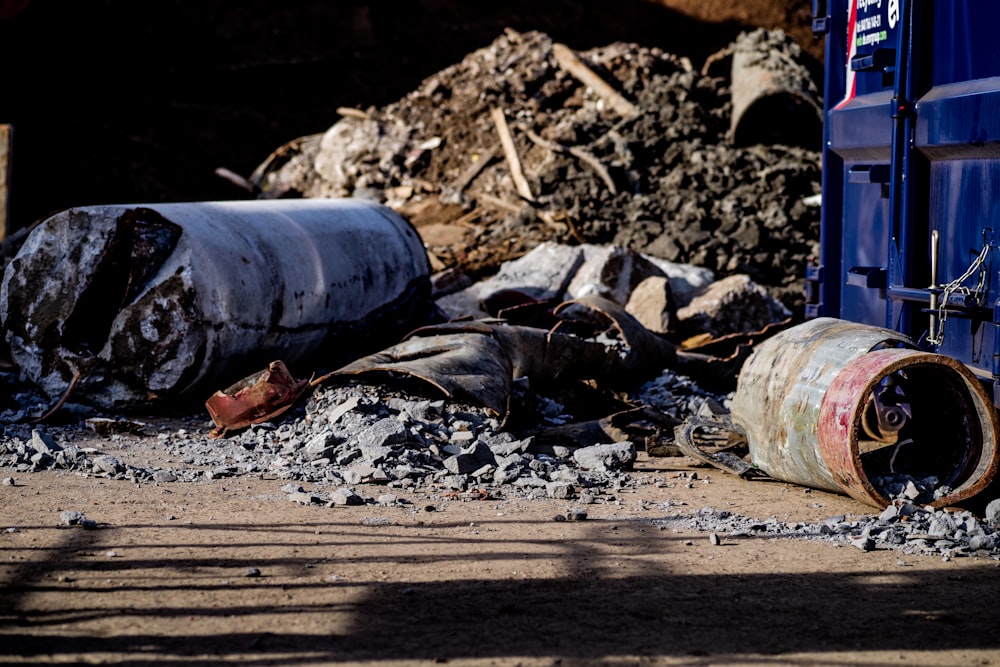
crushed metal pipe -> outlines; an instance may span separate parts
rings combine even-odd
[[[209,393],[280,357],[291,367],[326,355],[339,360],[355,357],[426,322],[430,304],[429,263],[421,240],[411,224],[387,207],[362,200],[314,199],[99,206],[70,209],[52,216],[32,232],[6,270],[0,290],[0,319],[13,359],[21,371],[51,397],[63,394],[76,373],[81,375],[73,399],[105,408],[128,409],[163,398],[203,400]]]

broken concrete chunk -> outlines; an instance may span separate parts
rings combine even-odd
[[[291,366],[320,354],[340,355],[347,340],[359,345],[385,333],[387,340],[412,328],[429,302],[429,263],[420,238],[408,222],[384,206],[353,200],[250,201],[82,207],[55,214],[34,230],[5,270],[0,296],[0,317],[13,359],[22,372],[51,397],[62,396],[78,373],[73,399],[108,408],[148,407],[151,399],[190,396],[229,383],[279,357]]]
[[[576,450],[573,454],[573,459],[582,469],[600,472],[623,470],[630,469],[637,457],[636,448],[632,442],[627,441],[618,443],[597,445]]]
[[[765,288],[756,284],[746,275],[738,274],[716,281],[687,305],[677,310],[678,325],[691,334],[706,333],[714,337],[737,333],[747,333],[759,331],[768,325],[784,321],[791,316],[790,311],[779,301],[770,295]]]
[[[480,281],[466,288],[439,298],[436,303],[451,318],[469,317],[482,318],[490,315],[482,305],[490,296],[505,290],[513,290],[538,300],[558,300],[598,295],[624,306],[637,285],[647,278],[654,276],[666,277],[673,291],[689,295],[711,282],[712,272],[655,259],[620,246],[586,244],[573,247],[546,241],[522,257],[503,264],[495,275]]]
[[[114,475],[125,470],[125,466],[121,461],[114,457],[109,455],[100,455],[93,458],[93,470],[95,473],[102,474]]]
[[[320,433],[312,437],[305,445],[304,452],[311,457],[314,458],[329,456],[333,447],[336,444],[337,440],[332,430],[325,430]]]
[[[675,316],[675,305],[669,279],[664,276],[651,276],[640,282],[632,292],[625,305],[626,312],[633,316],[645,327],[654,333],[665,334],[669,332]]]
[[[341,487],[330,493],[330,499],[329,504],[332,506],[358,506],[364,504],[364,499],[352,490],[346,487]]]
[[[626,303],[635,287],[645,279],[654,276],[664,276],[658,268],[637,252],[622,247],[613,245],[601,246],[586,245],[581,247],[585,260],[573,277],[568,287],[568,295],[573,299],[592,295],[608,299],[622,305]]]
[[[1000,498],[988,502],[984,512],[984,521],[990,526],[995,529],[1000,529]]]
[[[44,432],[33,428],[29,445],[37,452],[55,456],[62,449],[51,436]]]
[[[86,517],[85,517],[84,513],[77,510],[63,510],[59,516],[59,523],[66,526],[81,525],[84,521]]]

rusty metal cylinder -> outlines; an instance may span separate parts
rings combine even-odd
[[[871,506],[884,507],[890,502],[883,480],[908,476],[938,479],[940,492],[926,504],[943,507],[971,497],[986,487],[996,474],[1000,436],[996,411],[976,376],[960,362],[946,356],[922,352],[898,332],[829,318],[814,319],[778,334],[760,345],[742,368],[732,406],[732,421],[747,434],[752,461],[774,479],[848,495]],[[882,405],[875,400],[880,389],[897,382],[906,389],[895,396],[899,405]],[[875,416],[880,407],[886,420],[899,419],[881,432]]]
[[[0,316],[13,359],[23,373],[53,397],[62,394],[78,374],[73,399],[110,408],[140,407],[158,399],[191,397],[192,403],[280,357],[291,366],[325,356],[351,357],[369,350],[351,347],[377,341],[419,325],[429,303],[429,263],[421,239],[411,224],[387,207],[362,200],[313,199],[98,206],[70,209],[54,215],[33,231],[5,271],[0,299]]]

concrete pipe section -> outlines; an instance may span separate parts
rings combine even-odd
[[[214,390],[280,358],[290,366],[320,356],[351,359],[422,322],[430,305],[429,265],[422,241],[409,223],[386,207],[365,201],[314,199],[79,207],[55,214],[34,230],[5,271],[0,296],[0,318],[13,360],[22,372],[52,397],[63,395],[75,380],[73,400],[108,408],[126,408],[168,398],[186,398],[200,403]]]

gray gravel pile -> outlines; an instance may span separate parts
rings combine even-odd
[[[603,492],[636,484],[629,472],[637,456],[636,445],[628,441],[575,448],[536,444],[533,436],[522,437],[501,429],[498,418],[483,408],[451,400],[415,395],[387,385],[345,384],[318,387],[307,400],[282,419],[257,425],[223,439],[209,439],[210,421],[191,417],[181,428],[129,420],[89,417],[65,426],[11,424],[0,430],[0,467],[23,473],[49,469],[67,470],[116,479],[159,482],[186,481],[251,475],[317,485],[316,502],[332,502],[327,490],[362,484],[379,484],[393,491],[420,490],[592,501]],[[679,418],[698,410],[707,400],[726,400],[701,389],[690,379],[669,371],[638,389],[635,397]],[[586,418],[568,413],[567,408],[551,397],[523,393],[517,397],[521,408],[536,413],[539,428],[575,422]],[[153,448],[168,465],[144,465],[139,461],[126,462],[75,442],[93,442],[95,432],[138,453]],[[127,445],[135,438],[143,438],[143,448]],[[22,408],[5,416],[22,415],[31,410]]]
[[[533,439],[501,430],[497,419],[482,408],[433,397],[414,395],[387,385],[349,384],[318,387],[311,397],[283,419],[258,425],[224,439],[208,438],[210,422],[199,418],[159,425],[122,419],[90,417],[62,426],[6,425],[0,433],[0,468],[16,474],[52,469],[140,483],[180,483],[249,475],[286,482],[280,490],[289,501],[320,506],[362,505],[385,506],[409,504],[414,497],[565,499],[574,517],[588,504],[616,502],[619,491],[656,482],[630,474],[637,450],[631,441],[577,448],[537,447]],[[650,510],[664,509],[666,516],[652,522],[661,527],[709,532],[714,539],[779,538],[819,540],[853,546],[863,551],[892,550],[908,555],[937,556],[946,560],[966,556],[1000,559],[1000,500],[989,505],[982,519],[966,511],[936,510],[901,496],[879,515],[836,516],[819,523],[789,522],[771,518],[762,520],[708,507],[697,510],[674,501],[646,507]],[[729,398],[709,393],[687,378],[669,370],[637,390],[636,396],[678,418],[713,409]],[[554,425],[577,419],[552,398],[520,398],[533,402],[543,422]],[[129,461],[77,443],[94,442],[95,431],[130,454]],[[694,486],[697,473],[678,473],[679,481]],[[3,484],[16,485],[14,476],[5,476]],[[143,456],[156,458],[156,465],[140,460]]]
[[[693,513],[676,511],[669,517],[654,521],[661,529],[692,529],[733,538],[812,539],[851,545],[865,552],[877,550],[894,550],[908,555],[939,556],[944,560],[972,556],[1000,560],[1000,502],[995,501],[988,506],[985,517],[981,520],[968,511],[952,511],[917,505],[904,500],[895,500],[881,514],[852,517],[837,516],[820,523],[787,522],[772,518],[762,520],[708,507]],[[673,504],[667,503],[663,507],[672,508]]]

